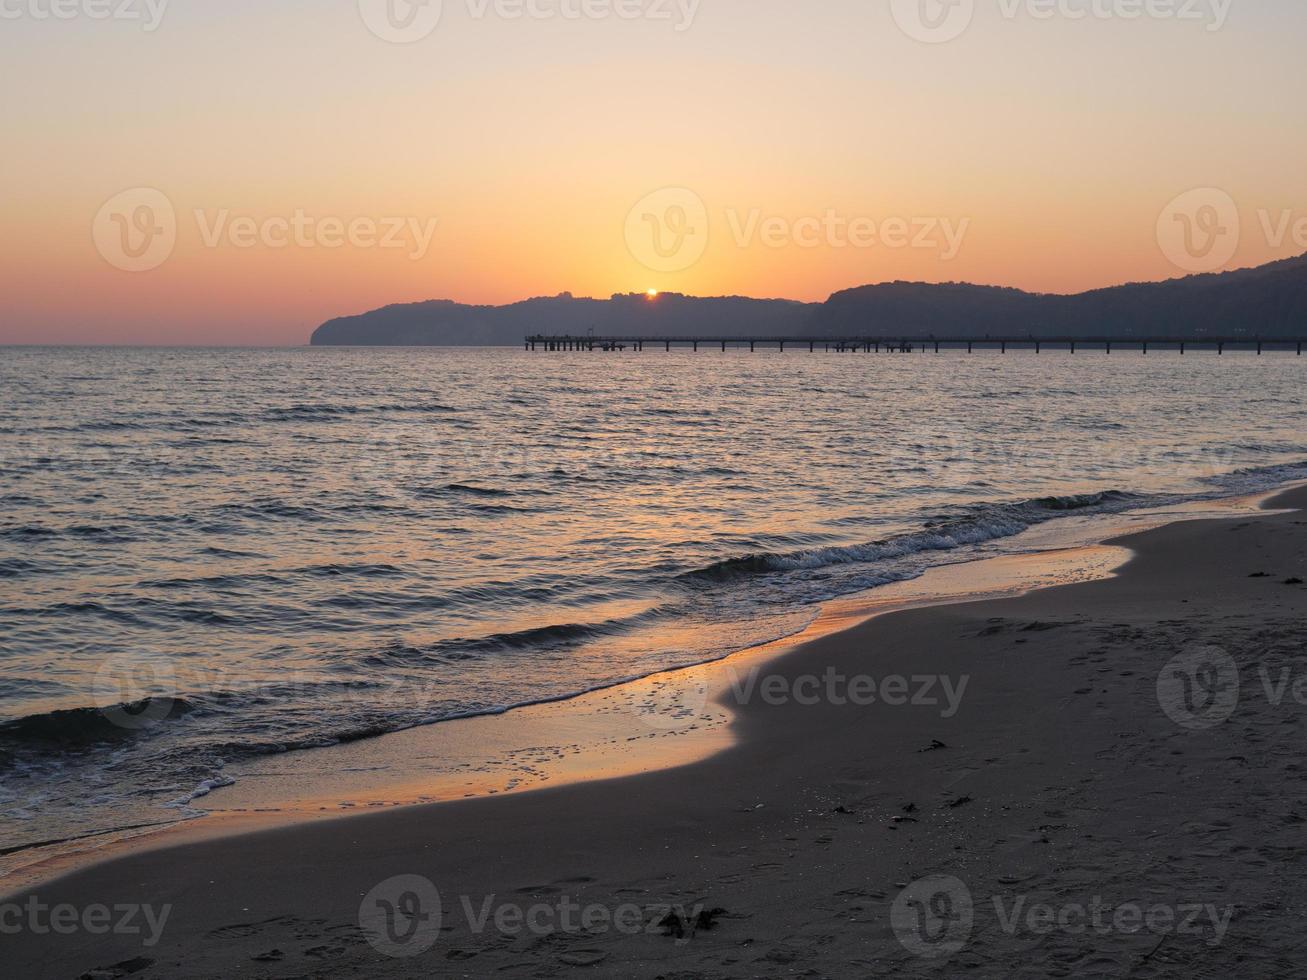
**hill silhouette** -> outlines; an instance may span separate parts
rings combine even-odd
[[[520,346],[526,333],[583,334],[592,329],[597,334],[667,333],[744,335],[758,332],[784,334],[802,329],[819,305],[786,300],[762,300],[739,297],[700,298],[664,292],[652,301],[646,294],[617,294],[607,300],[574,297],[568,292],[555,297],[531,299],[504,306],[473,306],[442,300],[386,307],[363,315],[330,320],[313,333],[313,345]]]
[[[651,299],[644,294],[617,294],[606,300],[575,297],[568,293],[501,306],[467,305],[445,300],[385,307],[368,313],[330,320],[313,332],[312,345],[398,346],[517,346],[528,333],[583,335],[591,330],[600,335],[838,336],[891,337],[904,335],[974,337],[993,335],[1044,337],[1066,336],[1243,337],[1274,338],[1307,334],[1307,255],[1258,267],[1151,283],[1132,283],[1071,295],[1032,293],[1013,288],[951,283],[893,282],[842,290],[821,304],[741,297],[696,297],[667,292]]]

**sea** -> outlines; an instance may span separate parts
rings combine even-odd
[[[1290,354],[988,351],[900,354],[716,351],[549,353],[504,349],[276,349],[2,348],[0,361],[0,854],[175,820],[231,781],[231,763],[564,698],[675,667],[701,663],[803,630],[827,602],[952,564],[1019,550],[1018,534],[1040,524],[1263,491],[1307,477],[1307,361]]]

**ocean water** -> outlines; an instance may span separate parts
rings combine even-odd
[[[997,352],[900,355],[716,352],[546,354],[507,350],[216,350],[0,349],[0,851],[178,818],[195,798],[224,783],[231,760],[333,743],[572,694],[706,659],[802,630],[825,600],[919,574],[929,566],[1001,553],[1022,529],[1062,518],[1261,490],[1307,476],[1306,360],[1289,356]]]

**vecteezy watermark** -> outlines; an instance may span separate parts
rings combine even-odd
[[[915,40],[925,43],[945,43],[961,36],[971,24],[975,13],[975,0],[891,0],[891,12],[896,23],[904,33]]]
[[[316,216],[297,208],[292,214],[260,217],[234,214],[229,209],[195,210],[194,216],[204,247],[217,248],[225,244],[241,249],[260,247],[277,249],[292,248],[406,249],[410,259],[418,261],[425,257],[431,246],[439,219],[393,216],[377,218],[365,216],[346,219],[334,216]]]
[[[942,261],[952,261],[960,253],[971,219],[940,216],[895,216],[879,217],[842,213],[832,208],[799,217],[766,214],[762,209],[731,206],[722,208],[718,224],[727,228],[735,248],[861,249],[880,248],[936,251]],[[646,268],[661,273],[681,272],[697,264],[708,249],[711,221],[709,208],[700,195],[685,187],[667,187],[642,197],[628,212],[623,229],[629,253]]]
[[[439,937],[443,912],[439,892],[430,880],[418,875],[406,874],[387,879],[369,891],[359,906],[358,921],[368,942],[383,955],[398,958],[414,957],[428,951]]]
[[[955,222],[947,217],[891,217],[879,220],[874,217],[843,215],[832,208],[820,214],[791,219],[783,216],[766,216],[757,208],[744,213],[731,207],[725,214],[735,245],[743,249],[758,244],[771,249],[794,247],[805,249],[828,248],[834,249],[882,247],[892,249],[912,248],[939,252],[941,261],[950,261],[957,257],[970,224],[970,218],[960,218]]]
[[[443,0],[359,0],[359,11],[364,23],[373,34],[382,40],[397,44],[405,44],[417,42],[429,36],[438,27],[443,11]]]
[[[701,0],[465,0],[466,14],[472,20],[481,21],[492,17],[508,21],[531,20],[544,21],[615,20],[671,23],[676,32],[688,31],[696,17]],[[443,0],[359,0],[359,10],[365,24],[375,36],[390,43],[411,44],[429,37],[438,27],[443,15]]]
[[[1245,224],[1238,203],[1227,191],[1207,186],[1188,191],[1169,202],[1159,216],[1156,230],[1158,243],[1166,258],[1180,270],[1194,274],[1215,272],[1224,269],[1234,257],[1244,237]],[[1292,248],[1295,255],[1307,248],[1307,213],[1289,208],[1275,209],[1261,208],[1256,211],[1256,226],[1262,235],[1266,246],[1273,250]]]
[[[847,675],[831,666],[822,673],[791,676],[775,673],[764,674],[760,666],[742,673],[729,668],[731,694],[737,704],[746,704],[756,701],[773,706],[796,705],[806,707],[820,705],[869,707],[878,705],[892,708],[909,707],[930,708],[946,719],[954,717],[960,709],[971,676],[965,675],[955,678],[944,675],[905,675],[889,674],[878,677],[865,674]]]
[[[900,943],[913,954],[926,959],[940,959],[952,956],[964,948],[971,936],[974,925],[975,910],[971,892],[961,880],[950,876],[931,876],[912,883],[897,896],[891,907],[891,926]]]
[[[926,959],[945,959],[963,950],[969,942],[980,914],[992,908],[996,923],[1004,934],[1043,936],[1058,933],[1073,936],[1146,934],[1197,939],[1212,947],[1224,942],[1234,911],[1233,907],[1201,902],[1162,903],[1108,902],[1099,894],[1082,901],[1037,901],[1029,895],[993,895],[987,905],[978,905],[969,886],[956,877],[934,876],[913,882],[897,896],[890,909],[890,924],[901,944],[913,955]]]
[[[719,910],[707,911],[705,905],[663,904],[641,905],[626,903],[612,906],[597,902],[583,903],[565,895],[527,904],[516,901],[501,901],[496,894],[475,897],[461,894],[456,903],[457,918],[449,928],[463,927],[472,936],[493,932],[502,937],[617,934],[629,936],[655,934],[670,936],[680,946],[690,941],[699,929],[712,929]],[[390,878],[370,890],[359,907],[358,922],[371,946],[384,955],[397,958],[412,958],[430,950],[439,938],[446,919],[439,892],[433,882],[421,875],[407,874]]]
[[[698,925],[704,922],[705,905],[663,904],[639,905],[627,902],[613,906],[595,902],[581,903],[566,895],[529,904],[501,901],[493,893],[476,902],[469,896],[461,896],[459,906],[470,932],[478,936],[492,929],[500,936],[592,935],[611,933],[628,936],[664,934],[672,937],[677,945],[684,945],[692,939]]]
[[[645,196],[632,207],[626,218],[624,235],[627,246],[633,257],[648,269],[664,273],[684,271],[697,263],[705,253],[709,243],[709,220],[707,207],[701,197],[693,191],[683,187],[667,187]]]
[[[676,32],[684,32],[692,26],[702,0],[466,0],[468,13],[473,19],[482,20],[491,16],[507,20],[612,20],[661,22],[671,24]]]
[[[1178,268],[1191,273],[1205,273],[1220,270],[1235,256],[1242,235],[1240,213],[1235,201],[1227,192],[1214,188],[1198,188],[1179,195],[1164,208],[1157,222],[1157,240],[1165,256]]]
[[[1281,249],[1291,244],[1295,251],[1307,250],[1307,213],[1290,209],[1282,209],[1277,212],[1273,212],[1267,209],[1259,209],[1258,214],[1259,224],[1267,242],[1273,249]]]
[[[1201,939],[1209,946],[1219,945],[1224,939],[1234,912],[1232,906],[1219,907],[1212,903],[1144,904],[1129,902],[1113,905],[1095,895],[1086,903],[1059,903],[1030,902],[1027,895],[1010,897],[994,896],[992,902],[1001,929],[1010,936],[1025,931],[1035,935],[1047,935],[1056,932],[1079,936],[1094,933],[1100,935],[1132,935],[1144,932],[1158,936],[1173,935]]]
[[[178,225],[175,209],[166,195],[154,188],[142,187],[123,191],[105,202],[95,217],[92,227],[93,240],[101,256],[116,268],[130,272],[143,272],[156,268],[168,260],[176,246]]]
[[[1240,669],[1232,657],[1220,647],[1208,646],[1180,654],[1166,664],[1159,674],[1156,687],[1159,705],[1170,719],[1183,727],[1194,730],[1210,729],[1224,723],[1235,714],[1243,698]],[[1272,707],[1279,707],[1289,702],[1298,707],[1307,707],[1307,673],[1296,672],[1293,666],[1272,666],[1262,661],[1256,668],[1258,683],[1255,687]]]
[[[1238,666],[1226,651],[1219,647],[1207,646],[1182,653],[1167,663],[1160,672],[1156,684],[1157,699],[1165,714],[1181,726],[1192,729],[1207,729],[1223,723],[1235,712],[1240,698],[1240,679]]]
[[[1135,21],[1143,19],[1201,24],[1210,32],[1220,31],[1227,23],[1234,0],[997,0],[998,11],[1005,20],[1013,21],[1023,17],[1037,21],[1064,21],[1107,20]],[[972,25],[976,11],[976,0],[891,0],[891,12],[896,23],[907,36],[924,43],[941,44],[957,39]]]
[[[121,654],[106,659],[96,674],[93,689],[103,717],[117,727],[131,731],[138,731],[153,727],[173,715],[177,702],[174,696],[177,689],[177,680],[171,659],[156,655],[135,655]]]
[[[294,248],[405,250],[409,259],[420,262],[429,252],[440,219],[408,216],[362,216],[346,217],[312,214],[300,208],[289,214],[256,216],[222,209],[195,209],[191,214],[201,246],[211,249],[222,247],[283,249]],[[180,221],[172,201],[158,189],[142,187],[118,193],[103,205],[92,222],[92,238],[101,256],[114,267],[129,272],[147,272],[162,266],[173,255],[178,241]]]
[[[159,29],[171,0],[0,0],[0,20],[67,21],[76,19],[109,20],[140,23],[144,32],[151,33]]]
[[[93,935],[143,936],[142,946],[154,947],[160,940],[172,909],[171,903],[157,907],[147,904],[129,903],[112,905],[94,904],[79,906],[68,903],[49,905],[30,895],[24,902],[0,904],[0,935],[17,935],[25,933],[36,935],[71,935],[82,933]]]
[[[845,674],[832,666],[820,674],[789,675],[768,671],[761,664],[745,669],[732,665],[721,667],[720,691],[726,704],[740,707],[759,703],[775,707],[791,706],[810,707],[822,705],[896,709],[926,709],[948,720],[960,711],[971,678],[968,674],[955,677],[934,674],[902,675]],[[704,675],[697,672],[689,677],[669,673],[645,680],[630,705],[643,724],[662,731],[685,731],[711,719],[704,714],[710,690]]]

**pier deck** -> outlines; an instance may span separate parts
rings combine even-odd
[[[642,352],[648,346],[670,352],[672,348],[705,349],[774,349],[780,352],[800,350],[840,353],[892,353],[905,354],[925,352],[995,350],[1002,352],[1025,350],[1041,353],[1045,350],[1102,351],[1136,350],[1144,352],[1169,350],[1184,354],[1191,350],[1208,350],[1223,355],[1227,350],[1266,351],[1294,351],[1301,357],[1306,338],[1209,337],[1197,336],[1187,338],[1118,336],[1054,337],[942,337],[920,336],[889,337],[715,336],[612,336],[535,334],[525,337],[526,351]]]

